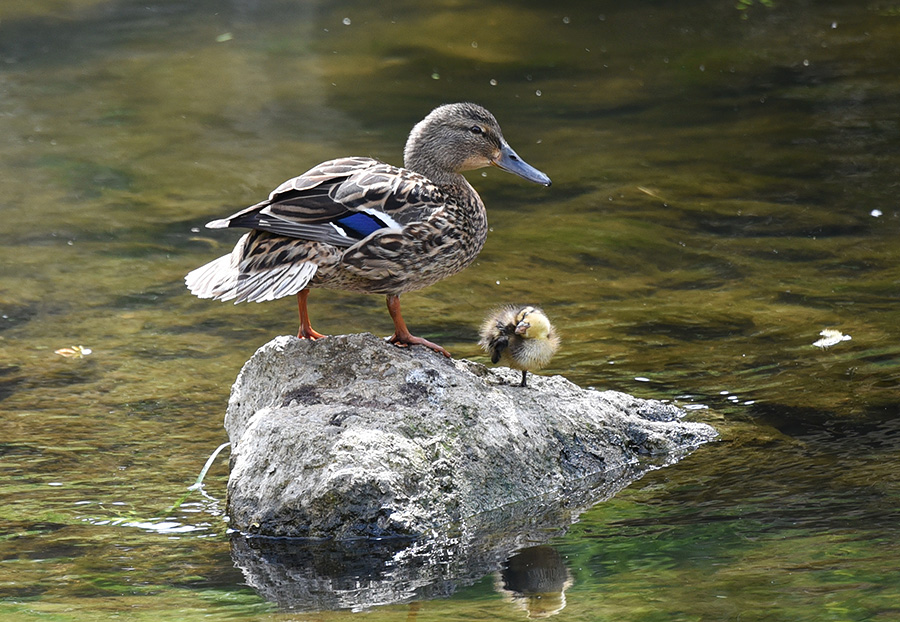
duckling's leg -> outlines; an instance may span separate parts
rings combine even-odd
[[[519,386],[521,387],[525,387],[527,386],[526,381],[527,372],[526,370],[522,370],[522,378],[521,382]]]
[[[317,340],[326,336],[315,331],[311,325],[307,308],[307,300],[309,293],[309,289],[303,289],[297,294],[299,315],[300,322],[298,336],[301,339]]]
[[[388,339],[389,342],[401,347],[413,345],[422,345],[449,358],[450,354],[445,349],[438,345],[424,339],[412,335],[409,331],[402,317],[400,307],[400,300],[398,295],[387,295],[387,306],[395,326],[395,332],[393,336]]]

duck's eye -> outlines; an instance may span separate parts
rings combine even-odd
[[[483,134],[484,131],[482,127],[478,125],[473,125],[470,129],[470,131],[474,134],[479,135]]]

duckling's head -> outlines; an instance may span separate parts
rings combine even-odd
[[[552,326],[546,315],[540,309],[529,306],[521,309],[517,314],[515,320],[515,333],[525,339],[547,339],[552,331]]]
[[[445,183],[463,171],[472,170],[493,165],[530,181],[548,186],[551,182],[548,176],[523,161],[508,144],[503,137],[499,124],[491,113],[481,106],[470,103],[457,103],[439,106],[412,128],[405,148],[404,159],[406,168],[421,173],[437,183]]]

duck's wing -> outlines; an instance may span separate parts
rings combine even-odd
[[[491,362],[495,364],[498,363],[504,352],[509,347],[509,337],[506,335],[498,335],[489,341],[488,346],[488,351],[491,356]]]
[[[426,219],[443,205],[443,193],[438,187],[422,175],[368,158],[352,157],[325,162],[299,176],[285,182],[271,193],[268,199],[225,218],[207,223],[208,228],[240,227],[267,231],[286,237],[323,242],[340,247],[350,247],[377,231],[385,229],[401,230],[407,224]]]

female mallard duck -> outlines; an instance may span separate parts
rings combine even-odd
[[[560,340],[554,328],[541,309],[531,306],[507,306],[496,311],[487,317],[481,329],[479,345],[490,355],[492,363],[502,362],[509,367],[522,371],[521,387],[526,386],[527,371],[534,371],[544,367],[559,348]]]
[[[399,296],[452,276],[468,266],[482,249],[488,229],[485,208],[479,196],[460,172],[493,165],[531,181],[550,186],[548,176],[524,162],[506,142],[492,113],[473,103],[458,103],[437,107],[411,130],[404,152],[405,168],[398,168],[367,157],[348,157],[325,162],[275,188],[268,199],[225,218],[207,223],[208,228],[244,227],[252,230],[239,239],[233,251],[187,274],[185,281],[190,291],[201,298],[261,302],[297,294],[300,322],[298,337],[312,339],[324,337],[312,329],[307,310],[308,289],[315,287],[384,294],[396,330],[389,341],[400,346],[422,345],[448,356],[445,349],[410,333],[401,315]]]

